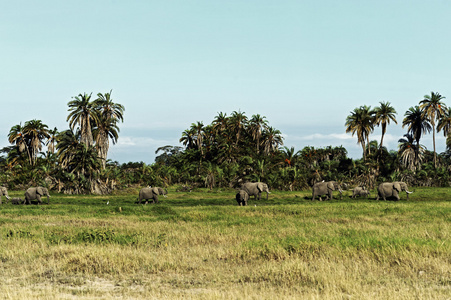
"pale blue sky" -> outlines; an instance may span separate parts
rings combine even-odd
[[[285,135],[284,145],[300,150],[306,146],[322,147],[344,145],[352,158],[361,158],[361,149],[355,137],[345,134],[344,120],[354,108],[363,105],[377,106],[380,101],[390,101],[398,113],[398,124],[402,123],[404,112],[432,91],[439,93],[451,100],[451,1],[265,1],[205,1],[19,1],[0,2],[0,91],[2,107],[0,121],[0,147],[8,146],[7,135],[12,126],[33,119],[40,119],[51,128],[67,129],[67,103],[80,93],[112,92],[113,99],[124,105],[126,109],[118,143],[110,149],[109,158],[120,162],[137,161],[153,163],[156,148],[167,145],[180,146],[181,133],[197,120],[209,124],[220,111],[229,114],[240,110],[250,117],[254,114],[265,115],[270,124]],[[384,143],[392,150],[397,149],[397,141],[406,131],[399,125],[390,125]],[[427,135],[420,142],[432,150],[432,135]],[[437,144],[439,152],[446,150],[441,132]],[[371,138],[380,140],[380,128],[376,128]]]

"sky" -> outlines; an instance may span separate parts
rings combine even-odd
[[[405,112],[433,91],[447,97],[444,102],[451,106],[451,1],[385,0],[373,1],[351,0],[283,1],[255,0],[174,0],[160,1],[78,0],[52,1],[19,0],[0,2],[0,148],[10,146],[7,136],[12,126],[34,119],[40,120],[51,129],[65,130],[69,128],[67,103],[79,94],[112,92],[112,100],[125,106],[124,121],[121,125],[117,144],[111,145],[108,158],[119,163],[134,162],[154,163],[156,149],[165,145],[180,146],[181,133],[198,120],[208,126],[221,111],[229,115],[234,111],[244,112],[249,118],[256,113],[265,116],[270,125],[283,133],[285,147],[301,150],[305,147],[344,146],[348,151],[348,156],[357,159],[363,156],[357,137],[345,133],[345,120],[353,109],[365,105],[374,107],[387,100],[396,109],[398,125],[390,123],[383,144],[390,150],[397,150],[398,140],[408,131],[401,127]],[[437,136],[437,152],[445,151],[445,140],[441,131]],[[423,137],[420,143],[432,150],[432,133]],[[380,141],[381,128],[376,127],[370,139]]]

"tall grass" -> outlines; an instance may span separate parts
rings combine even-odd
[[[15,206],[9,204],[0,206],[0,294],[6,299],[59,299],[63,298],[106,299],[121,297],[125,299],[273,299],[447,299],[451,297],[451,243],[450,239],[451,189],[424,189],[416,189],[407,202],[404,195],[401,201],[376,201],[372,199],[349,199],[311,202],[309,192],[273,192],[267,200],[256,201],[251,199],[248,207],[238,207],[234,199],[234,191],[178,193],[172,191],[156,205],[135,205],[136,195],[82,196],[52,195],[50,205]],[[11,191],[10,196],[14,197],[22,192]]]

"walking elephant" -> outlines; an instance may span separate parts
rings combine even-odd
[[[356,187],[353,189],[353,193],[351,197],[351,198],[355,198],[359,196],[369,197],[368,196],[370,195],[370,191],[368,190],[364,187],[358,186],[360,187]]]
[[[341,187],[339,183],[335,181],[330,181],[326,182],[322,181],[324,182],[318,182],[313,185],[312,190],[312,202],[318,196],[320,201],[322,201],[321,195],[327,195],[326,200],[331,200],[333,197],[332,192],[338,190],[341,198],[342,192]]]
[[[376,200],[379,200],[381,197],[384,200],[389,197],[394,197],[398,202],[400,199],[399,194],[401,191],[405,191],[407,196],[407,200],[410,193],[413,193],[409,191],[406,183],[402,182],[383,182],[378,186],[377,190],[378,194]]]
[[[5,196],[6,200],[5,202],[6,204],[9,199],[10,201],[10,197],[8,196],[8,192],[6,187],[0,187],[0,204],[2,204],[2,196]]]
[[[249,199],[249,194],[245,191],[240,189],[236,195],[236,201],[238,202],[239,206],[246,206]]]
[[[241,186],[241,190],[243,190],[248,193],[249,197],[254,195],[254,199],[259,200],[261,199],[261,193],[266,191],[267,195],[266,201],[267,200],[268,200],[269,193],[270,195],[269,189],[267,184],[262,182],[257,182],[253,183],[249,182],[245,183]]]
[[[160,187],[145,187],[147,188],[142,188],[139,193],[138,200],[138,202],[140,205],[142,200],[146,200],[145,203],[146,205],[148,202],[148,200],[152,199],[152,203],[158,203],[158,196],[162,194],[165,198],[167,193],[167,190]]]
[[[31,204],[31,200],[37,200],[38,202],[38,204],[42,204],[41,196],[46,196],[47,198],[47,204],[49,204],[49,200],[50,196],[47,188],[42,187],[38,186],[39,187],[32,187],[28,189],[27,190],[25,193],[25,204]]]

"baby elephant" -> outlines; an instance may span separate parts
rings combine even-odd
[[[358,186],[360,187],[356,187],[353,189],[353,193],[352,198],[357,198],[355,197],[361,196],[368,197],[370,194],[369,190],[368,190],[364,187],[362,187]]]
[[[245,191],[240,189],[236,195],[236,201],[238,202],[239,206],[246,206],[249,199],[249,194]]]
[[[25,204],[25,200],[20,198],[12,198],[11,200],[11,204],[15,205],[24,204]]]

